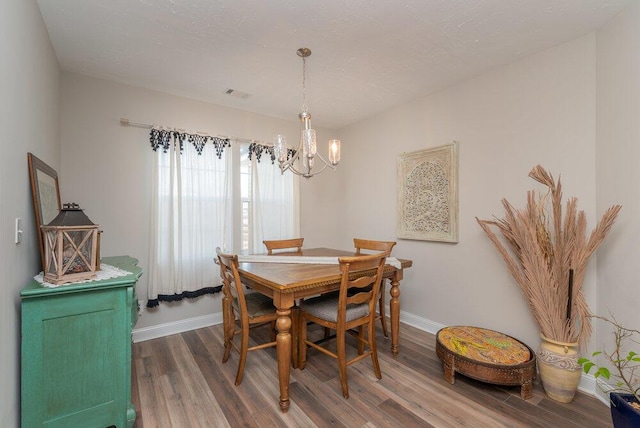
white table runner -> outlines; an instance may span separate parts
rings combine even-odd
[[[238,255],[238,262],[266,263],[303,264],[339,264],[338,259],[340,257],[330,256],[289,256],[267,255]],[[402,268],[400,261],[396,258],[392,257],[387,257],[386,264],[390,265],[398,269]]]

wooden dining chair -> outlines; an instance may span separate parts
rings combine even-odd
[[[268,255],[279,254],[285,255],[292,254],[301,254],[304,238],[296,238],[292,239],[272,240],[264,240],[263,242],[266,247],[268,251]],[[283,250],[290,250],[288,251],[281,251]],[[291,250],[296,249],[293,251]]]
[[[225,348],[222,363],[226,363],[229,358],[232,347],[238,351],[240,356],[235,385],[240,385],[242,379],[248,352],[269,347],[276,346],[274,327],[277,314],[272,299],[260,293],[245,293],[245,288],[240,279],[238,271],[238,260],[237,255],[225,254],[221,252],[220,248],[216,249],[223,285],[222,291],[224,296],[222,301],[223,315],[224,343]],[[271,324],[270,342],[249,347],[249,332],[251,328],[266,324]],[[240,334],[240,346],[235,342],[234,338],[236,334]]]
[[[354,247],[355,245],[357,255],[364,254],[362,250],[381,252],[385,252],[389,258],[393,248],[397,243],[394,241],[381,241],[369,240],[354,238]],[[384,336],[389,337],[386,320],[385,300],[386,292],[386,287],[385,285],[386,281],[383,277],[381,280],[379,295],[379,309],[377,318],[381,320]]]
[[[375,309],[380,281],[386,259],[386,253],[380,253],[371,255],[348,257],[340,257],[341,282],[338,296],[333,295],[323,296],[305,300],[300,304],[298,325],[299,331],[299,347],[300,369],[304,369],[306,365],[307,347],[311,347],[338,360],[342,392],[345,398],[349,398],[346,367],[371,355],[375,375],[378,379],[382,377],[377,355],[375,336]],[[307,321],[313,322],[336,331],[337,354],[320,345],[324,340],[316,343],[307,339]],[[346,356],[346,332],[356,336],[358,343],[358,351],[356,356],[348,360]],[[349,278],[356,272],[355,279]],[[365,339],[364,330],[365,326],[367,333]],[[350,331],[357,328],[359,332]],[[369,349],[364,351],[365,345]]]

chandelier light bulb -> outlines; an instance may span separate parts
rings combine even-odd
[[[286,161],[287,157],[286,139],[284,135],[278,134],[274,140],[274,154],[279,163],[282,163]]]
[[[316,134],[314,129],[307,129],[303,131],[303,154],[307,157],[311,159],[315,156],[317,152],[316,141]]]
[[[341,148],[341,141],[336,139],[333,139],[329,141],[329,160],[333,166],[338,164],[340,160]]]

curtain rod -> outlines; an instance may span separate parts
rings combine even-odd
[[[250,143],[257,143],[261,144],[265,146],[273,146],[273,143],[267,143],[260,140],[235,137],[233,137],[216,135],[215,137],[223,139],[227,139],[231,141],[237,142]],[[154,127],[155,125],[136,122],[133,122],[126,118],[120,118],[120,124],[124,126],[130,126],[143,128],[150,129]],[[184,132],[189,132],[184,129],[162,126],[160,128],[177,131]],[[209,133],[201,131],[195,131],[195,133],[200,135],[211,136]]]

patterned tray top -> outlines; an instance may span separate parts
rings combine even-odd
[[[455,354],[463,356],[472,360],[486,363],[506,366],[522,364],[531,359],[530,351],[525,345],[513,338],[501,333],[494,331],[477,327],[463,326],[445,327],[439,331],[437,335],[438,340],[442,345]]]

